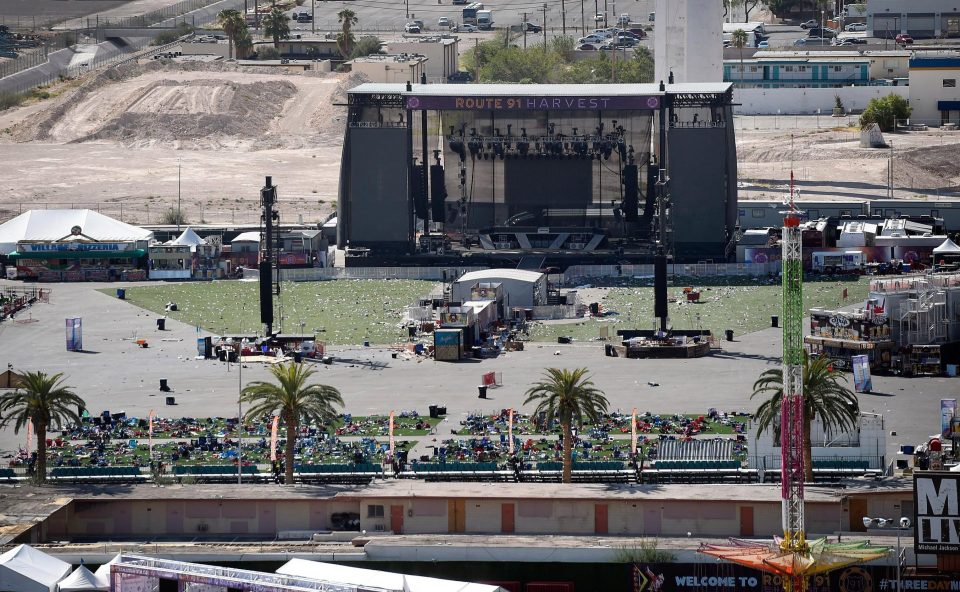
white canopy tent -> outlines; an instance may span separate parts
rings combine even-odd
[[[70,236],[76,226],[81,232],[72,239],[88,241],[113,242],[149,241],[154,237],[152,232],[111,218],[91,210],[79,209],[75,210],[29,210],[0,225],[0,254],[6,255],[15,251],[19,241],[61,241]]]
[[[170,245],[174,245],[191,246],[191,251],[195,251],[197,246],[206,244],[206,241],[197,235],[191,228],[185,229],[178,238],[166,243]]]
[[[948,254],[960,255],[960,247],[950,239],[948,238],[938,246],[933,249],[934,254]]]
[[[278,569],[276,573],[286,575],[351,586],[376,588],[399,592],[504,592],[497,586],[434,578],[408,575],[300,559],[292,559]]]
[[[108,581],[102,581],[92,572],[82,565],[73,571],[73,573],[58,584],[58,592],[109,592],[110,586]]]
[[[57,588],[57,583],[69,574],[71,570],[70,564],[46,554],[27,545],[20,545],[0,555],[0,590],[7,592],[55,592]]]

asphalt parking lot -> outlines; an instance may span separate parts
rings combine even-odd
[[[387,347],[336,347],[330,351],[338,360],[332,365],[317,364],[317,380],[341,389],[348,412],[360,415],[406,410],[426,413],[429,404],[447,405],[449,423],[439,429],[454,428],[470,411],[495,412],[508,407],[522,409],[523,392],[546,366],[589,367],[596,383],[608,396],[612,409],[686,413],[706,412],[711,406],[723,411],[753,411],[758,403],[749,399],[753,382],[762,371],[777,365],[781,342],[780,329],[769,329],[736,337],[711,356],[695,360],[632,360],[604,357],[601,343],[550,344],[529,342],[525,351],[505,354],[495,359],[451,363],[422,359],[394,359]],[[236,416],[239,387],[247,382],[268,377],[263,365],[248,363],[244,367],[196,358],[197,328],[168,320],[166,332],[156,330],[156,316],[117,298],[96,291],[98,284],[55,284],[49,304],[39,304],[0,325],[0,367],[11,363],[14,369],[66,373],[68,383],[86,400],[91,413],[125,411],[129,416],[146,417],[151,408],[166,417]],[[939,399],[960,395],[960,381],[946,378],[904,378],[874,376],[874,394],[860,394],[862,411],[884,414],[889,455],[902,443],[918,443],[939,430]],[[83,352],[66,352],[64,318],[80,316],[83,320]],[[502,372],[504,387],[491,390],[486,401],[476,395],[482,372]],[[23,445],[25,434],[15,435],[10,427],[0,432],[0,456]],[[166,378],[174,392],[160,392],[159,379]],[[135,339],[147,339],[149,348],[136,346]],[[165,406],[167,396],[175,396],[176,406]]]

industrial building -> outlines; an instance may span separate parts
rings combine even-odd
[[[547,265],[649,260],[662,230],[676,261],[723,260],[732,255],[737,200],[735,143],[731,115],[731,84],[526,85],[442,85],[364,84],[348,91],[349,112],[341,168],[337,224],[338,247],[347,249],[346,265],[465,265],[514,266],[523,256],[536,255]],[[663,192],[663,211],[658,211],[658,193]],[[658,184],[662,163],[664,183]]]
[[[397,41],[386,42],[386,53],[392,55],[421,55],[427,59],[424,70],[428,82],[433,83],[446,81],[448,77],[458,71],[459,55],[459,38],[451,36],[431,36]],[[412,83],[421,79],[410,79]]]
[[[450,293],[450,300],[462,303],[472,301],[487,299],[486,292],[495,290],[494,286],[499,286],[506,308],[530,308],[547,304],[547,276],[543,273],[519,269],[490,269],[466,273],[451,284]]]
[[[409,54],[387,55],[374,54],[356,58],[348,62],[352,72],[362,74],[374,83],[403,83],[421,80],[422,76],[427,72],[426,65],[429,60],[425,56],[417,54]]]
[[[869,0],[866,7],[867,37],[893,38],[899,34],[907,34],[916,39],[933,38],[947,38],[960,37],[960,7],[956,3],[942,0],[912,0],[908,2],[901,0]]]
[[[911,122],[937,126],[945,124],[960,125],[960,88],[956,85],[960,74],[960,53],[952,52],[927,52],[914,55],[909,62]]]

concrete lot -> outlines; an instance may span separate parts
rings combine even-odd
[[[761,372],[778,364],[782,338],[778,329],[768,329],[723,342],[723,351],[699,360],[631,360],[604,357],[601,344],[533,344],[525,351],[506,354],[496,359],[455,363],[393,359],[386,348],[338,347],[329,352],[340,359],[332,366],[318,364],[317,380],[342,390],[347,411],[358,415],[415,409],[426,414],[428,404],[440,403],[448,406],[448,420],[438,428],[438,435],[449,434],[470,411],[495,412],[508,407],[522,409],[523,392],[546,366],[589,366],[596,383],[608,396],[612,409],[660,412],[706,412],[711,406],[725,411],[753,411],[758,403],[749,400],[752,384]],[[94,290],[105,286],[93,284],[53,284],[50,304],[39,304],[0,326],[0,368],[10,363],[16,369],[66,373],[68,382],[85,399],[92,414],[105,409],[143,418],[153,408],[162,416],[236,416],[239,386],[251,380],[267,378],[265,367],[249,363],[240,372],[237,365],[195,359],[197,328],[170,321],[165,332],[156,331],[155,315]],[[939,399],[960,395],[960,383],[955,379],[874,377],[875,393],[860,396],[862,411],[884,413],[887,432],[896,431],[898,435],[887,439],[888,456],[902,443],[920,442],[939,429]],[[84,353],[65,352],[64,318],[82,316]],[[502,371],[504,387],[491,391],[487,401],[476,397],[481,372]],[[0,432],[0,456],[22,445],[26,436],[8,429]],[[158,388],[161,377],[168,380],[178,405],[167,407]],[[148,339],[149,349],[138,348],[133,341],[139,338]]]

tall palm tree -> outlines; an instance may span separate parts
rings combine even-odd
[[[607,411],[608,401],[603,392],[596,388],[587,374],[587,368],[580,368],[572,370],[553,368],[547,368],[541,380],[535,383],[526,391],[524,405],[536,403],[535,414],[544,414],[549,421],[555,417],[561,424],[563,435],[563,483],[570,483],[572,479],[572,448],[573,444],[572,427],[574,422],[581,423],[586,419],[595,422],[599,421],[601,414]]]
[[[748,37],[746,32],[742,29],[737,29],[732,34],[732,42],[733,46],[739,49],[740,59],[741,88],[743,87],[744,75],[743,49],[747,42]]]
[[[264,34],[273,38],[274,49],[279,50],[279,40],[289,38],[290,34],[289,20],[285,13],[278,7],[274,7],[263,19]]]
[[[294,479],[294,467],[295,439],[301,422],[318,425],[327,424],[334,420],[337,416],[335,405],[343,407],[344,403],[339,391],[331,386],[307,383],[315,371],[302,363],[274,364],[269,370],[278,383],[259,381],[250,382],[241,392],[241,401],[252,405],[243,418],[248,421],[258,420],[267,415],[278,413],[286,427],[285,462],[285,483],[292,484]]]
[[[12,423],[16,434],[32,420],[37,439],[36,481],[42,484],[46,478],[46,436],[49,428],[57,429],[71,423],[80,423],[79,410],[85,407],[84,400],[63,384],[63,373],[51,375],[40,371],[26,373],[21,376],[19,386],[16,390],[0,396],[0,428],[5,428]]]
[[[857,429],[860,413],[858,397],[841,383],[848,380],[839,370],[835,370],[830,359],[820,356],[811,358],[805,352],[803,362],[803,390],[804,404],[803,427],[805,437],[803,456],[805,468],[805,480],[813,482],[811,427],[813,421],[818,418],[828,433],[835,431],[851,431]],[[764,371],[755,383],[751,399],[759,395],[771,395],[758,408],[755,414],[758,434],[772,428],[775,438],[779,439],[780,429],[779,421],[783,391],[783,380],[782,369],[772,369]]]
[[[337,45],[342,57],[347,60],[352,52],[355,41],[352,31],[352,26],[359,22],[355,12],[349,9],[342,9],[337,15],[342,28],[341,32],[337,36]]]
[[[217,14],[217,21],[222,28],[228,39],[229,45],[228,54],[231,59],[233,56],[233,50],[238,31],[246,28],[246,23],[245,18],[238,10],[232,9],[224,9]]]

